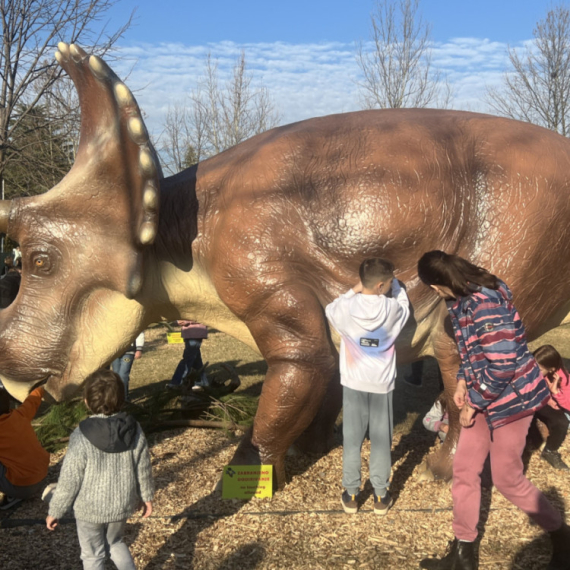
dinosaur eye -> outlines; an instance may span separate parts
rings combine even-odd
[[[36,254],[33,258],[33,266],[34,272],[41,273],[46,274],[44,273],[49,273],[51,268],[51,264],[50,259],[48,255],[44,253],[39,253],[41,254]]]

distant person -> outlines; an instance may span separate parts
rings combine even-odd
[[[404,375],[404,381],[409,385],[415,387],[421,387],[423,382],[424,360],[417,360],[419,361],[412,362],[410,366],[410,372]],[[440,391],[443,391],[444,387],[441,372],[438,365],[437,369],[438,381],[438,386]]]
[[[0,279],[0,309],[9,307],[14,301],[18,294],[21,282],[21,265],[19,260],[16,264],[11,264],[8,269],[6,274]]]
[[[141,358],[145,340],[144,330],[137,337],[135,341],[124,354],[113,361],[111,365],[112,370],[118,374],[123,382],[125,391],[125,401],[129,401],[129,392],[130,374],[134,360],[137,360]]]
[[[0,389],[0,490],[5,496],[0,509],[7,509],[26,499],[30,498],[42,491],[47,476],[49,463],[49,454],[41,445],[31,424],[40,405],[44,394],[44,389],[40,387],[33,390],[22,404],[17,408],[10,410],[11,397],[5,389]]]
[[[429,411],[423,419],[423,426],[428,430],[437,433],[439,438],[442,442],[445,441],[449,428],[449,415],[447,411],[447,406],[444,393],[442,392],[438,397]]]
[[[552,345],[544,345],[532,352],[548,385],[551,395],[548,405],[535,412],[535,417],[544,423],[548,429],[549,433],[545,446],[542,452],[541,457],[557,470],[569,470],[568,466],[561,458],[559,450],[566,436],[570,422],[566,414],[570,413],[570,377],[566,370],[561,356]]]
[[[201,347],[202,341],[208,337],[208,331],[206,326],[195,321],[187,320],[178,320],[177,323],[181,328],[181,335],[185,345],[182,358],[179,363],[167,387],[175,389],[181,387],[184,378],[189,374],[192,369],[198,371],[202,370],[200,378],[195,384],[193,388],[200,389],[209,386],[209,380],[203,368],[204,366],[201,355]]]
[[[153,483],[148,445],[141,427],[134,418],[120,411],[124,401],[124,388],[121,378],[111,370],[103,369],[92,373],[85,381],[83,394],[86,405],[94,415],[80,423],[71,435],[68,449],[63,462],[58,482],[51,497],[46,525],[49,530],[54,530],[65,513],[72,507],[75,517],[84,570],[103,569],[108,553],[119,570],[135,570],[133,558],[123,538],[126,521],[143,502],[143,518],[152,514]]]
[[[13,255],[12,255],[14,263],[15,265],[19,259],[20,261],[22,256],[20,246],[16,246],[13,250]]]
[[[371,444],[370,461],[370,480],[374,489],[374,513],[380,515],[386,514],[393,502],[388,489],[391,471],[391,453],[393,422],[392,398],[396,374],[395,342],[410,315],[409,300],[404,289],[394,277],[394,265],[381,257],[364,260],[359,269],[360,283],[328,305],[325,310],[328,320],[341,337],[340,356],[340,372],[343,389],[343,474],[341,503],[345,512],[351,514],[358,512],[361,481],[361,450],[364,439],[368,430]]]
[[[1,278],[3,278],[12,267],[14,267],[14,261],[12,256],[9,255],[4,258],[4,265],[2,269],[2,277],[0,277]]]

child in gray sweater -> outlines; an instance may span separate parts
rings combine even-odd
[[[54,530],[59,520],[73,505],[84,570],[103,570],[107,551],[119,570],[135,570],[134,561],[123,539],[125,523],[143,501],[143,517],[148,517],[152,512],[153,485],[150,456],[146,439],[138,422],[132,417],[119,412],[124,402],[124,386],[118,374],[102,368],[89,376],[84,384],[84,397],[86,405],[94,415],[80,423],[71,435],[68,450],[64,460],[57,486],[50,501],[49,512],[46,523],[49,530]]]

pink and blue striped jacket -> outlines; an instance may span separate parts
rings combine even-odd
[[[506,284],[501,281],[499,289],[478,288],[470,295],[447,303],[461,360],[457,380],[465,380],[468,388],[468,401],[473,408],[484,413],[490,428],[494,429],[530,415],[547,404],[550,394],[548,387],[533,356],[528,349],[524,327],[517,311],[512,302],[512,295]]]

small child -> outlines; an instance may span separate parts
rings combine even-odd
[[[326,307],[326,314],[331,324],[341,336],[340,357],[340,371],[343,390],[343,483],[345,490],[340,500],[346,513],[356,513],[358,509],[358,495],[361,483],[361,447],[368,429],[371,444],[370,461],[370,480],[374,489],[374,512],[381,515],[386,514],[392,503],[388,488],[391,469],[391,451],[393,420],[392,397],[396,374],[395,341],[406,322],[410,312],[407,294],[394,277],[394,268],[391,262],[378,258],[364,260],[360,267],[360,283]]]
[[[439,438],[442,442],[445,441],[449,428],[449,418],[444,393],[442,392],[434,403],[432,407],[423,419],[423,425],[428,430],[437,433]]]
[[[129,550],[123,540],[123,534],[126,521],[136,509],[142,499],[144,503],[143,518],[152,514],[153,485],[150,456],[146,439],[138,422],[132,417],[119,412],[124,402],[125,394],[123,383],[118,374],[103,368],[90,375],[85,381],[83,394],[86,405],[94,415],[80,423],[72,434],[56,488],[51,499],[46,523],[49,530],[54,530],[60,518],[73,506],[84,569],[103,568],[107,551],[119,570],[135,570],[135,565]]]
[[[552,394],[548,404],[535,413],[535,417],[539,419],[547,426],[549,434],[541,456],[555,469],[564,470],[569,469],[560,456],[558,451],[564,440],[570,423],[566,414],[570,412],[570,377],[566,370],[561,356],[552,345],[542,345],[533,354]]]
[[[45,483],[49,465],[49,454],[41,445],[36,435],[31,423],[42,401],[44,393],[44,388],[40,387],[33,390],[19,408],[10,411],[10,396],[6,390],[0,388],[0,490],[5,496],[0,509],[7,509],[28,498],[40,493]]]

